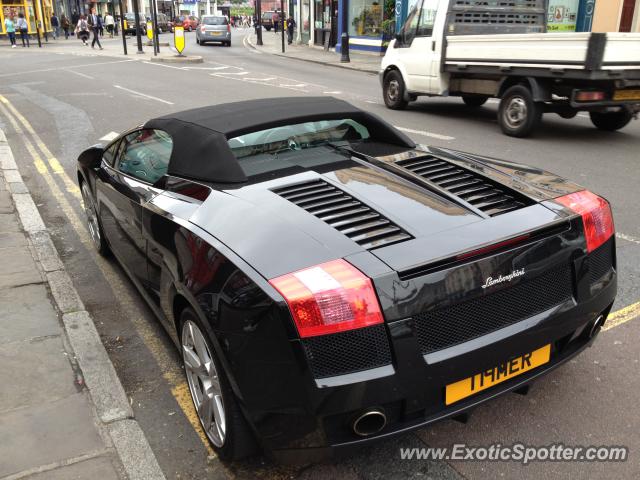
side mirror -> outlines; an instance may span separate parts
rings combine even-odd
[[[97,144],[87,149],[80,154],[78,158],[78,163],[87,168],[97,168],[100,166],[104,152],[104,148],[101,144]]]

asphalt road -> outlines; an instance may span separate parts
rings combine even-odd
[[[197,46],[192,34],[187,34],[187,53],[204,55],[205,63],[187,68],[151,64],[134,55],[116,57],[79,46],[76,40],[31,50],[0,48],[0,127],[6,132],[18,164],[79,292],[95,321],[139,420],[167,478],[459,478],[515,478],[606,478],[637,477],[640,472],[640,420],[638,416],[640,319],[604,331],[592,348],[535,384],[528,396],[507,395],[476,410],[466,425],[448,421],[377,446],[348,459],[304,468],[275,466],[262,458],[231,465],[220,464],[201,438],[175,348],[116,263],[102,260],[91,250],[75,181],[75,159],[80,151],[107,134],[135,126],[153,116],[202,105],[255,98],[308,95],[334,95],[385,117],[420,143],[438,145],[528,163],[564,175],[607,197],[612,202],[618,233],[619,294],[614,311],[640,301],[640,120],[617,133],[601,133],[583,115],[569,121],[548,114],[535,138],[514,139],[501,135],[495,119],[496,103],[472,110],[456,99],[426,99],[412,104],[406,112],[393,112],[383,106],[377,76],[258,53],[242,45],[242,31],[236,31],[233,47]],[[531,445],[627,445],[631,455],[626,463],[565,463],[539,462],[525,467],[509,462],[439,462],[399,459],[399,447],[446,446],[456,443],[485,447],[496,441],[505,446],[519,441]],[[104,42],[115,47],[119,39]]]

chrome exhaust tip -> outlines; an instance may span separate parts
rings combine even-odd
[[[362,437],[365,437],[373,435],[381,431],[386,426],[387,418],[383,411],[379,409],[370,409],[360,414],[353,422],[352,428],[355,434]]]
[[[594,337],[598,334],[601,329],[604,322],[604,316],[600,314],[593,323],[589,333],[589,338],[593,338]]]

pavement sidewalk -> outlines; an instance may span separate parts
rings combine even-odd
[[[361,53],[354,50],[350,50],[350,63],[343,63],[340,61],[341,55],[332,49],[325,51],[324,47],[299,44],[288,45],[285,38],[285,53],[282,53],[281,40],[281,32],[276,33],[263,30],[262,34],[263,46],[256,46],[256,39],[255,28],[245,29],[245,36],[247,44],[251,47],[259,51],[263,51],[274,55],[326,65],[371,73],[378,73],[381,62],[381,55],[372,53]]]
[[[137,479],[165,479],[143,433],[136,421],[122,386],[92,321],[63,266],[36,207],[21,177],[4,134],[0,129],[0,258],[3,264],[0,273],[0,479],[98,479],[102,480]]]

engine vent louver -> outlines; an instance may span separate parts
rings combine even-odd
[[[525,207],[535,203],[526,197],[498,183],[477,173],[436,157],[426,156],[397,161],[397,165],[427,180],[466,202],[489,216],[495,216]]]
[[[307,211],[345,235],[366,249],[372,249],[414,238],[381,214],[334,186],[322,180],[318,179],[290,186],[273,189],[273,192]]]

